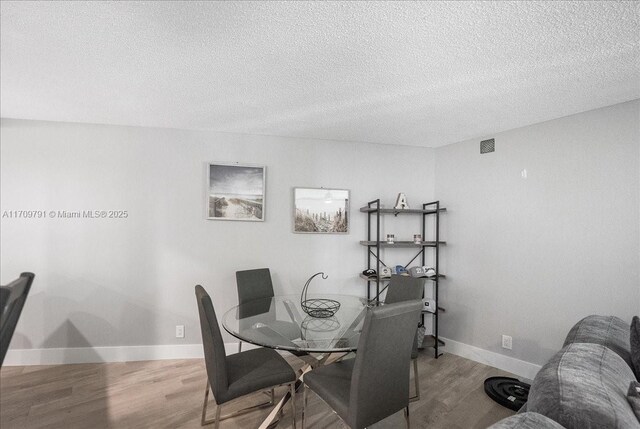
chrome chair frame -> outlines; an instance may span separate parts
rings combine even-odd
[[[227,404],[216,404],[215,417],[208,419],[206,418],[209,399],[209,394],[211,391],[211,387],[209,381],[207,381],[201,419],[201,426],[203,426],[215,423],[214,429],[218,429],[220,421],[246,414],[263,408],[275,405],[275,394],[274,390],[276,387],[287,386],[289,387],[289,392],[291,395],[291,404],[293,428],[296,429],[295,389],[295,381],[290,383],[274,385],[270,389],[270,401],[261,403],[251,406],[242,409],[225,415],[221,415],[222,406]],[[252,391],[252,393],[235,399],[229,402],[257,393]]]

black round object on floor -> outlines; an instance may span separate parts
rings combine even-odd
[[[514,411],[518,411],[527,401],[530,388],[529,384],[522,382],[517,379],[508,377],[490,377],[484,381],[484,389],[488,396],[499,404],[508,408]]]

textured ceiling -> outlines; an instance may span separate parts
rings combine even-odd
[[[227,132],[426,146],[438,146],[547,120],[640,97],[640,2],[286,2],[1,2],[0,113],[1,117],[193,129],[204,129]]]

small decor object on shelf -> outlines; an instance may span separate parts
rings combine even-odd
[[[264,221],[265,187],[265,175],[266,167],[262,166],[216,163],[208,164],[207,191],[207,218],[217,220]]]
[[[317,188],[294,188],[294,233],[337,233],[344,234],[348,233],[349,215],[349,190]]]
[[[409,205],[408,205],[406,197],[404,193],[399,193],[397,199],[396,204],[394,208],[397,209],[409,209]]]
[[[424,266],[420,267],[413,267],[409,268],[409,272],[412,277],[434,277],[436,274],[435,268]]]
[[[422,277],[426,277],[422,268],[423,267],[410,267],[409,270],[409,272],[412,277],[416,277],[418,278]]]
[[[386,239],[387,243],[390,244],[394,244],[395,239],[395,235],[393,234],[387,234]]]
[[[375,269],[367,269],[363,271],[362,274],[368,277],[373,277],[375,278],[377,274]]]
[[[413,239],[415,244],[421,244],[422,240],[422,235],[420,234],[414,234]]]
[[[383,267],[380,272],[380,278],[390,278],[392,274],[392,269],[388,267]]]
[[[396,265],[395,270],[395,274],[400,275],[409,275],[407,274],[407,270],[404,266],[400,265]]]
[[[300,301],[303,311],[310,316],[316,318],[330,318],[340,309],[340,303],[337,301],[329,299],[307,299],[307,291],[312,279],[319,275],[321,275],[323,279],[327,279],[328,277],[324,272],[318,272],[309,278],[305,284],[302,291]]]

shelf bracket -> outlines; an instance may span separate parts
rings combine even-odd
[[[369,248],[369,253],[375,258],[380,261],[381,265],[385,266],[383,267],[388,267],[388,265],[383,262],[381,258],[380,258],[370,249]],[[378,272],[377,274],[379,274]]]
[[[406,265],[403,266],[406,268],[419,256],[424,252],[424,248],[422,248]]]

